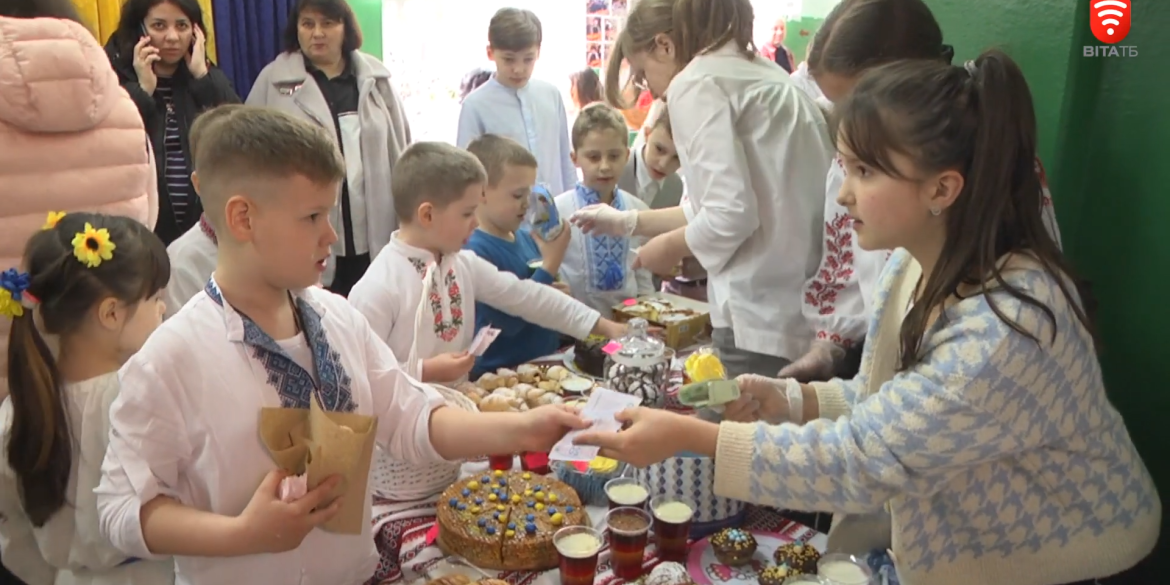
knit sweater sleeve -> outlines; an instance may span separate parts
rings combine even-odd
[[[1036,404],[1035,387],[1043,384],[1045,373],[1029,369],[1053,364],[1048,354],[1053,331],[1042,311],[1004,294],[993,293],[999,310],[1037,337],[1040,344],[1013,330],[995,315],[984,296],[971,297],[951,307],[926,339],[924,361],[900,373],[852,410],[850,416],[835,420],[819,419],[803,426],[723,423],[720,429],[716,458],[716,493],[721,496],[785,508],[862,514],[879,509],[898,493],[927,498],[941,489],[956,475],[983,462],[1006,457],[1054,438],[1044,431],[1053,427],[1042,419],[1048,411]],[[1064,336],[1079,339],[1076,325],[1062,320]]]

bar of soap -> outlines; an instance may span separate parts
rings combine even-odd
[[[739,384],[733,380],[714,380],[705,382],[694,383],[683,386],[679,391],[678,398],[681,403],[697,408],[703,408],[719,406],[732,402],[740,396]]]

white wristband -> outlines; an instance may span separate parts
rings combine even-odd
[[[786,384],[786,393],[788,404],[789,421],[796,424],[803,424],[803,392],[801,384],[796,379],[788,378]]]

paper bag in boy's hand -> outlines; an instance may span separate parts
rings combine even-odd
[[[341,480],[334,492],[322,502],[321,507],[327,507],[336,497],[345,496],[338,514],[320,526],[327,531],[346,534],[360,534],[365,526],[364,508],[377,425],[377,419],[369,416],[347,413],[324,411],[314,396],[309,409],[280,408],[262,408],[260,424],[261,438],[277,466],[294,475],[306,474],[308,489],[312,490],[332,475],[340,476]]]

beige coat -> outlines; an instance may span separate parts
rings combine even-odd
[[[390,188],[393,166],[412,140],[402,104],[390,81],[390,72],[380,60],[355,50],[350,57],[357,80],[359,92],[358,116],[361,135],[361,152],[367,207],[367,245],[373,259],[388,242],[399,222],[394,209]],[[314,77],[307,72],[303,55],[297,52],[281,54],[261,72],[245,102],[249,105],[274,107],[320,125],[336,138],[335,126],[329,106]],[[330,262],[322,282],[332,282],[334,263]]]

